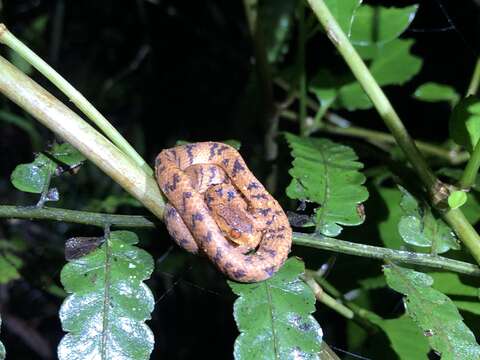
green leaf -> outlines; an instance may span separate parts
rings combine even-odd
[[[477,194],[480,189],[480,176],[477,176],[474,185],[469,193],[467,193],[467,199],[466,203],[462,207],[462,211],[469,222],[474,226],[480,219],[480,204],[478,200]],[[436,172],[439,174],[444,175],[453,180],[452,182],[458,181],[461,177],[464,171],[460,169],[450,168],[442,168]]]
[[[478,98],[474,96],[470,96],[463,99],[455,106],[449,121],[449,125],[450,137],[459,145],[464,146],[471,154],[480,137],[480,102]]]
[[[380,320],[372,319],[373,323],[380,327],[386,334],[390,342],[393,349],[398,356],[400,360],[423,359],[428,359],[427,355],[430,349],[428,342],[426,338],[414,322],[409,316],[402,315],[401,317],[394,319],[384,319]]]
[[[426,337],[431,347],[442,355],[442,360],[471,359],[480,359],[480,347],[476,342],[475,337],[468,327],[463,323],[463,319],[452,301],[444,294],[432,288],[433,279],[426,274],[393,265],[383,267],[388,286],[405,296],[404,303],[407,314],[411,317]]]
[[[454,191],[449,195],[448,199],[448,203],[450,208],[455,209],[460,207],[464,205],[467,201],[467,196],[466,192],[462,191]]]
[[[16,255],[16,252],[23,250],[23,245],[17,241],[0,239],[0,284],[5,284],[13,280],[19,279],[21,276],[19,270],[23,265],[22,259]]]
[[[480,291],[478,287],[466,284],[461,281],[459,275],[454,273],[440,272],[433,272],[428,274],[434,279],[434,283],[433,287],[439,291],[448,295],[453,295],[452,299],[455,305],[461,310],[468,311],[477,315],[480,315]]]
[[[260,23],[263,31],[267,52],[267,57],[270,63],[279,62],[288,51],[288,41],[294,24],[293,17],[297,4],[297,0],[265,0],[260,2],[259,3],[259,17],[261,21]]]
[[[325,2],[333,16],[334,16],[340,26],[347,36],[350,36],[351,31],[355,13],[361,4],[362,0],[325,0]]]
[[[11,182],[18,190],[31,193],[41,193],[44,189],[55,170],[56,164],[43,154],[38,154],[32,163],[18,165],[11,174]]]
[[[296,258],[290,258],[276,275],[263,282],[248,284],[229,282],[231,289],[239,296],[234,305],[234,315],[240,334],[235,343],[234,354],[236,360],[301,359],[319,359],[318,355],[322,342],[322,330],[311,314],[315,309],[315,298],[310,289],[300,278],[304,271],[304,264]]]
[[[145,251],[133,246],[138,243],[138,239],[134,233],[126,231],[114,231],[101,247],[85,256],[71,261],[64,266],[61,275],[61,281],[66,291],[71,294],[65,300],[60,310],[60,317],[64,331],[68,332],[61,341],[58,350],[59,360],[108,359],[137,359],[135,360],[148,359],[153,348],[154,339],[151,331],[143,321],[149,318],[154,306],[154,300],[151,292],[143,282],[150,277],[154,266],[152,257]]]
[[[431,247],[433,253],[441,254],[451,249],[460,249],[458,241],[454,233],[450,228],[443,220],[435,218],[432,212],[428,206],[420,206],[417,200],[403,188],[401,188],[403,194],[400,206],[404,213],[398,224],[398,230],[403,240],[409,244],[422,247]]]
[[[379,51],[378,56],[375,57],[370,66],[370,70],[375,79],[380,86],[391,85],[401,85],[407,82],[420,71],[422,64],[422,60],[410,53],[410,49],[413,44],[413,40],[404,40],[398,39],[385,44]],[[345,85],[340,88],[336,106],[344,107],[351,111],[358,109],[367,109],[372,107],[372,103],[357,81],[352,83]]]
[[[78,150],[68,143],[61,144],[55,144],[49,152],[58,162],[71,166],[75,166],[86,160],[86,159]]]
[[[413,20],[418,9],[418,5],[414,5],[401,8],[388,8],[379,6],[377,7],[362,5],[356,12],[353,21],[350,39],[352,43],[362,54],[367,52],[373,55],[385,44],[398,38],[408,27]]]
[[[357,170],[363,169],[363,164],[357,161],[357,156],[351,148],[338,144],[326,139],[303,138],[287,133],[286,138],[292,151],[291,153],[294,159],[292,163],[293,167],[288,172],[293,178],[287,189],[287,194],[290,198],[311,201],[321,205],[315,211],[315,219],[317,231],[327,236],[337,236],[343,228],[339,225],[358,225],[364,222],[364,217],[358,210],[358,206],[368,198],[368,190],[362,185],[365,181],[365,176]]]
[[[416,89],[413,96],[417,99],[428,102],[432,102],[447,101],[453,104],[457,103],[461,96],[457,93],[453,87],[445,85],[432,82],[427,83],[423,84]]]

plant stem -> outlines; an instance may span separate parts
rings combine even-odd
[[[469,189],[475,182],[478,171],[480,167],[480,141],[478,141],[474,149],[473,153],[468,162],[459,181],[458,186],[462,189]]]
[[[368,330],[379,330],[376,324],[372,322],[372,318],[379,319],[381,318],[378,315],[368,310],[361,307],[354,302],[348,299],[326,279],[318,274],[317,272],[306,269],[306,275],[312,277],[319,285],[323,289],[331,295],[338,301],[340,301],[353,313],[355,317],[353,319],[355,320],[362,326]]]
[[[357,256],[362,256],[377,259],[395,261],[408,264],[418,265],[452,271],[469,275],[480,276],[480,268],[472,264],[434,255],[395,250],[368,245],[359,244],[337,239],[293,232],[293,242],[297,245],[305,246]],[[0,218],[7,218],[60,221],[101,227],[110,226],[118,227],[155,228],[156,224],[153,220],[143,216],[117,215],[46,207],[40,208],[33,206],[22,206],[0,205]]]
[[[447,270],[469,275],[480,276],[480,268],[472,264],[435,255],[396,250],[368,245],[350,242],[328,237],[318,236],[294,232],[293,237],[295,245],[306,246],[331,251],[358,256],[362,256],[376,259],[387,260],[408,264],[429,267],[439,269]]]
[[[309,132],[309,127],[307,123],[307,91],[306,68],[306,35],[305,12],[305,5],[303,1],[300,1],[298,6],[299,8],[299,22],[298,45],[298,65],[299,79],[298,83],[299,89],[299,114],[300,136],[307,136]]]
[[[354,313],[347,307],[340,302],[339,302],[334,298],[324,291],[314,278],[306,275],[304,278],[305,283],[310,287],[315,296],[317,300],[338,313],[348,319],[352,319],[354,317]]]
[[[154,221],[143,216],[127,215],[116,215],[101,213],[45,207],[40,208],[33,206],[22,206],[0,205],[0,218],[11,218],[37,220],[48,220],[66,222],[95,226],[103,228],[108,225],[126,228],[153,228],[156,226]]]
[[[322,25],[325,29],[328,36],[349,66],[354,75],[371,100],[379,114],[410,162],[434,200],[438,194],[444,187],[431,170],[416,146],[390,102],[340,27],[326,5],[323,0],[307,0]],[[478,263],[480,263],[480,238],[472,226],[465,226],[465,219],[461,211],[457,210],[455,211],[448,211],[448,221],[451,225],[453,229],[462,241],[468,248]]]
[[[435,185],[437,181],[435,176],[418,150],[396,112],[365,64],[349,41],[345,34],[338,24],[326,5],[323,0],[307,0],[314,12],[325,29],[328,36],[342,56],[352,71],[354,75],[369,97],[400,147],[405,153],[425,185],[430,189]]]
[[[480,262],[480,248],[477,246],[480,242],[480,237],[473,227],[468,221],[460,209],[450,209],[442,215],[448,223],[455,231],[459,237],[467,247],[470,251],[472,255],[479,264]]]
[[[395,144],[396,140],[391,134],[383,132],[368,129],[351,125],[345,126],[337,126],[324,123],[317,129],[311,129],[312,132],[316,130],[334,134],[361,138],[375,142],[382,142],[391,144]],[[448,150],[440,146],[417,140],[414,141],[417,147],[422,153],[445,159],[454,165],[462,163],[468,160],[470,156],[467,151],[460,151]],[[297,120],[298,116],[295,112],[288,110],[283,110],[280,116],[292,120]],[[344,122],[351,124],[348,120],[342,118],[332,112],[327,112],[325,116],[327,120],[331,120],[340,119]],[[315,111],[319,110],[318,104],[308,96],[306,102],[308,107]],[[277,79],[276,84],[286,91],[290,89],[289,85],[281,79]],[[299,98],[298,92],[292,92],[292,95]]]
[[[155,179],[134,162],[102,135],[56,98],[2,57],[0,57],[0,91],[27,112],[63,139],[71,144],[90,160],[158,217],[163,218],[164,201]]]
[[[0,24],[0,42],[6,45],[17,53],[47,78],[75,104],[88,118],[92,120],[115,145],[128,156],[148,174],[152,175],[153,171],[140,155],[136,151],[118,131],[87,99],[59,74],[37,55],[18,39],[6,28],[4,24]]]
[[[477,93],[480,81],[480,57],[479,57],[476,62],[476,63],[472,77],[468,88],[466,96],[473,95]]]
[[[396,142],[394,137],[390,134],[374,130],[367,129],[355,126],[341,127],[328,124],[324,124],[319,130],[328,133],[365,139],[368,141],[381,142],[391,144],[395,144]],[[415,139],[415,143],[419,150],[424,154],[442,158],[453,164],[458,164],[466,161],[469,156],[467,152],[460,152],[452,151],[436,145],[421,141]],[[326,116],[334,115],[330,113]]]

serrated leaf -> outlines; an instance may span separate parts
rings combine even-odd
[[[365,181],[365,176],[358,171],[363,168],[363,164],[357,161],[357,157],[354,151],[349,147],[335,143],[327,139],[303,138],[287,133],[286,138],[292,151],[291,153],[294,159],[292,163],[293,167],[288,171],[293,179],[287,189],[287,194],[290,198],[311,201],[321,205],[315,211],[315,219],[317,231],[327,236],[337,236],[342,230],[341,225],[353,226],[363,223],[364,217],[358,210],[358,206],[368,198],[368,190],[362,185]]]
[[[41,193],[55,170],[56,164],[43,154],[38,154],[32,163],[22,164],[18,165],[11,174],[11,182],[18,190],[31,193]]]
[[[134,233],[126,231],[114,231],[100,248],[81,258],[70,261],[62,268],[61,281],[66,291],[70,294],[65,300],[60,309],[60,317],[64,331],[68,332],[61,341],[58,348],[59,360],[108,359],[148,359],[153,348],[154,341],[152,332],[145,323],[154,307],[153,295],[143,281],[149,278],[153,270],[153,259],[148,253],[134,246],[139,241]]]
[[[340,26],[347,36],[350,36],[351,31],[355,13],[361,4],[362,0],[326,0],[325,2],[330,11],[337,21]]]
[[[434,279],[434,283],[433,287],[439,291],[448,295],[451,296],[454,303],[460,310],[468,311],[477,315],[480,315],[480,289],[476,286],[469,285],[461,281],[459,275],[454,273],[440,272],[432,272],[428,274]]]
[[[428,359],[427,355],[430,349],[427,339],[421,332],[412,319],[407,316],[403,315],[401,317],[394,319],[386,319],[379,321],[374,321],[386,334],[390,341],[392,348],[398,356],[400,360],[423,359]]]
[[[260,24],[262,28],[269,62],[274,63],[282,59],[282,58],[288,51],[288,41],[294,22],[293,17],[298,0],[264,0],[259,3],[259,16],[261,20]]]
[[[449,126],[450,136],[457,144],[462,146],[471,153],[472,152],[480,137],[480,102],[478,98],[474,96],[470,96],[464,99],[463,99],[455,106],[449,121]]]
[[[276,275],[265,281],[249,284],[244,284],[229,282],[231,289],[239,296],[234,305],[234,315],[240,334],[235,343],[234,354],[236,360],[248,360],[319,359],[318,354],[321,348],[322,340],[322,330],[311,314],[315,309],[315,298],[311,290],[300,278],[304,271],[304,264],[296,258],[290,258]]]
[[[462,191],[454,191],[449,195],[448,200],[448,204],[451,209],[455,209],[460,207],[464,205],[465,204],[467,200],[467,196],[466,192]]]
[[[409,244],[422,247],[431,247],[433,252],[439,254],[443,253],[451,249],[460,249],[458,241],[454,233],[444,221],[435,217],[428,205],[420,206],[417,200],[409,193],[405,189],[401,188],[403,194],[400,206],[404,213],[398,224],[398,230],[403,240]]]
[[[367,5],[362,5],[356,12],[353,21],[351,37],[350,37],[352,44],[356,45],[365,46],[373,44],[383,44],[398,38],[408,27],[413,20],[418,9],[418,5],[413,5],[401,8],[395,7],[388,8],[380,6],[375,7]]]
[[[454,304],[447,296],[432,288],[433,279],[426,274],[393,265],[383,267],[388,286],[404,295],[404,303],[407,314],[411,317],[426,337],[431,347],[442,355],[442,360],[471,359],[478,359],[480,355],[480,347],[476,342],[475,337],[468,327],[463,323],[463,319]]]
[[[397,39],[386,44],[379,50],[378,54],[373,60],[370,66],[370,70],[375,79],[380,86],[393,85],[401,85],[408,81],[421,70],[422,60],[410,53],[410,49],[414,42],[413,40],[407,40]],[[372,107],[372,103],[357,81],[343,86],[339,90],[336,106],[344,107],[351,111],[358,109],[367,109]]]
[[[447,101],[453,104],[457,103],[460,98],[460,96],[453,87],[437,83],[432,82],[428,82],[419,86],[415,91],[413,95],[416,99],[421,100],[427,102],[432,102]]]

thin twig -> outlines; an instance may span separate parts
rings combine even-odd
[[[361,256],[383,260],[396,261],[400,263],[411,264],[452,271],[469,275],[480,276],[480,268],[472,264],[434,255],[395,250],[374,246],[355,243],[337,239],[293,232],[293,242],[297,245],[305,246],[357,256]],[[22,206],[0,205],[0,218],[9,218],[39,220],[49,220],[58,221],[103,227],[110,225],[114,227],[141,228],[155,228],[157,224],[151,219],[143,216],[119,215],[53,208],[49,207],[37,208],[33,206],[26,207]]]

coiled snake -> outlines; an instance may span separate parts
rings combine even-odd
[[[286,260],[291,247],[292,233],[287,217],[279,204],[265,189],[249,170],[240,154],[231,146],[216,142],[199,142],[163,150],[157,157],[155,164],[158,184],[168,200],[164,218],[169,233],[178,244],[189,252],[206,254],[213,263],[231,279],[241,282],[254,282],[264,280],[273,275]]]

